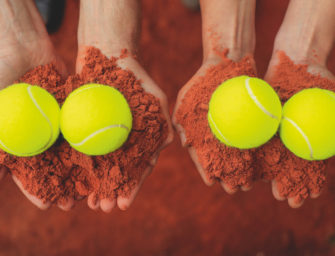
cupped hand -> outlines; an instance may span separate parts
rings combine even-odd
[[[92,46],[98,48],[106,57],[119,57],[125,48],[128,52],[128,56],[120,58],[117,63],[121,68],[132,71],[136,78],[141,81],[141,85],[145,91],[155,96],[159,99],[161,106],[161,110],[168,124],[168,135],[165,141],[157,151],[153,154],[150,162],[136,186],[127,197],[123,196],[119,196],[114,199],[106,199],[96,200],[96,195],[93,193],[88,196],[88,206],[93,209],[101,208],[105,212],[109,212],[116,206],[125,211],[131,205],[140,189],[145,179],[150,173],[155,165],[161,150],[173,140],[173,131],[169,116],[167,100],[166,96],[145,71],[134,56],[137,52],[140,21],[140,6],[137,0],[122,1],[114,0],[103,0],[98,4],[94,1],[86,0],[82,0],[80,4],[80,15],[78,31],[78,53],[76,69],[77,73],[81,72],[82,67],[87,47]]]
[[[165,147],[172,141],[173,137],[173,132],[168,111],[168,105],[166,95],[162,91],[149,76],[135,58],[131,56],[127,56],[127,57],[119,59],[116,63],[123,69],[132,71],[137,79],[141,81],[141,84],[144,90],[158,98],[160,102],[162,114],[163,114],[168,125],[168,134],[166,139],[153,155],[150,162],[136,186],[132,190],[129,196],[124,196],[120,195],[114,199],[104,198],[106,199],[96,200],[95,193],[91,193],[88,197],[88,205],[90,208],[95,210],[99,208],[105,212],[110,212],[116,205],[122,210],[127,210],[134,200],[140,189],[146,177],[150,174],[156,163],[161,150]],[[81,67],[79,63],[77,66],[80,72]]]
[[[279,185],[281,178],[277,178],[273,179],[271,184],[273,195],[277,200],[282,201],[287,200],[290,207],[294,208],[298,208],[302,206],[305,200],[299,197],[301,196],[290,193],[289,195],[280,191],[286,185],[282,184]],[[311,56],[303,60],[298,60],[295,55],[290,55],[292,56],[288,56],[295,64],[299,64],[308,65],[307,71],[311,74],[322,77],[335,82],[335,78],[333,74],[329,71],[325,65],[313,63],[309,63],[308,59],[313,57]],[[266,80],[270,81],[277,80],[273,78],[275,73],[277,69],[280,69],[281,63],[279,59],[280,51],[284,52],[284,50],[278,50],[273,56],[269,67],[266,76]],[[298,163],[295,167],[296,171],[302,170],[306,168],[314,168],[310,162],[306,162],[302,165],[300,167]],[[309,190],[308,186],[308,184],[305,184],[306,188],[309,192],[309,196],[312,198],[316,198],[320,196],[321,192],[322,191],[315,193]],[[289,163],[283,162],[280,164],[289,166]],[[293,183],[295,178],[296,177],[291,177]],[[287,161],[293,160],[289,157]],[[298,180],[295,182],[303,182]],[[304,186],[301,183],[300,186]],[[327,161],[326,166],[329,162]],[[286,74],[282,74],[283,76]],[[285,149],[286,151],[289,149]]]
[[[294,64],[300,64],[307,65],[307,71],[311,74],[335,81],[335,77],[328,69],[326,63],[330,52],[333,46],[335,31],[334,29],[335,25],[334,14],[335,16],[335,2],[331,0],[323,0],[321,4],[311,0],[304,1],[292,0],[287,10],[286,15],[279,31],[276,37],[273,54],[265,77],[266,80],[273,81],[276,74],[276,70],[281,68],[281,64],[280,51],[286,54]],[[296,195],[284,195],[280,192],[278,180],[272,180],[272,189],[274,197],[279,200],[288,200],[288,204],[293,208],[298,208],[303,204],[304,200],[297,199]],[[309,194],[311,198],[317,198],[320,194],[320,192],[315,193],[311,190]],[[284,72],[280,75],[285,77]],[[299,165],[295,167],[299,170]]]
[[[179,92],[178,95],[173,117],[173,123],[181,139],[182,144],[187,147],[190,155],[205,184],[209,185],[213,185],[215,181],[209,174],[211,171],[201,163],[199,155],[196,151],[203,151],[202,147],[206,146],[201,145],[196,148],[187,143],[187,132],[177,117],[177,113],[181,110],[183,101],[188,97],[187,93],[196,85],[199,78],[204,79],[207,71],[211,68],[220,65],[224,71],[224,66],[229,65],[224,61],[230,60],[237,63],[247,56],[250,56],[251,61],[250,65],[254,69],[252,73],[256,73],[255,65],[252,57],[255,45],[255,29],[254,25],[255,5],[255,1],[235,1],[229,0],[225,1],[217,0],[212,1],[200,1],[202,16],[202,30],[203,44],[204,60],[202,65],[196,73]],[[223,188],[227,193],[232,194],[240,189],[246,191],[250,189],[252,185],[252,178],[248,170],[244,170],[244,174],[248,177],[244,184],[236,184],[233,186],[229,184],[224,179],[220,178],[220,182]],[[231,158],[236,158],[238,162],[243,164],[245,168],[250,167],[249,161],[243,158],[241,154],[236,152],[229,152],[233,154],[230,158],[228,151],[224,153],[227,155],[221,157],[231,162]],[[209,159],[214,159],[216,152],[209,152],[205,151]],[[236,181],[234,172],[226,175],[232,177]],[[227,49],[228,50],[227,57],[221,57]],[[196,127],[203,124],[194,124]],[[237,168],[241,169],[241,167],[234,166],[233,168]],[[243,75],[243,73],[234,75]],[[203,103],[207,105],[208,101]],[[226,78],[230,78],[228,74]],[[223,81],[218,81],[218,84]],[[190,127],[189,129],[195,129]],[[204,136],[203,134],[198,136]]]
[[[181,123],[178,116],[178,112],[183,112],[183,108],[185,108],[184,102],[187,102],[186,97],[191,97],[193,96],[187,93],[195,87],[193,86],[200,86],[197,82],[199,78],[206,79],[206,74],[209,69],[219,65],[223,67],[226,66],[222,57],[217,55],[205,60],[201,67],[191,79],[187,82],[185,86],[179,91],[173,116],[173,123],[181,139],[182,145],[187,148],[192,159],[197,169],[205,184],[209,186],[213,185],[217,179],[213,179],[210,174],[212,170],[205,167],[199,159],[201,158],[197,151],[202,151],[202,147],[206,147],[206,145],[202,144],[195,147],[188,143],[187,132],[185,129],[193,129],[204,124],[202,123],[194,123],[193,126],[195,127],[184,127]],[[220,178],[220,183],[223,189],[229,194],[233,194],[239,190],[246,191],[251,190],[253,181],[251,172],[250,176],[244,184],[236,184],[233,186],[224,178]],[[231,161],[233,157],[237,163],[246,162],[246,159],[244,159],[242,154],[236,153],[238,150],[226,152],[220,157],[223,159],[227,158],[226,161]],[[212,151],[207,151],[206,156],[210,159],[214,159],[217,153]],[[233,176],[235,175],[230,173],[230,178],[237,180]],[[200,137],[206,136],[203,134],[199,134]],[[254,61],[251,65],[255,67]],[[235,166],[236,170],[239,166]],[[242,74],[235,74],[237,75],[243,75]],[[229,157],[228,154],[232,154]],[[229,53],[227,57],[229,58]],[[250,160],[253,158],[251,156]]]
[[[0,6],[0,88],[4,88],[17,80],[28,71],[37,66],[52,63],[54,64],[61,74],[66,75],[66,69],[64,64],[56,54],[41,18],[33,2],[34,1],[25,1],[15,0],[13,1],[7,1]],[[44,202],[27,191],[22,184],[19,179],[12,175],[14,181],[26,197],[35,205],[41,209],[45,209],[50,206],[50,202]],[[74,200],[70,199],[65,202],[58,205],[62,210],[69,210],[72,206]],[[0,179],[8,170],[4,166],[0,170]]]

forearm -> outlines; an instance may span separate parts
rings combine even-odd
[[[140,27],[140,5],[138,0],[98,0],[94,1],[90,0],[80,0],[80,14],[78,34],[78,42],[79,46],[94,46],[100,49],[108,56],[117,55],[125,48],[134,53],[137,49]]]
[[[229,52],[228,56],[232,59],[237,61],[246,55],[253,53],[255,45],[255,8],[256,0],[201,0],[202,24],[203,48],[205,60],[214,56],[219,52],[225,49],[229,49]]]
[[[285,51],[287,55],[301,63],[314,63],[324,65],[326,64],[327,57],[333,46],[335,33],[335,0],[322,0],[318,1],[312,0],[291,0],[283,22],[276,39],[275,46],[275,50],[281,50]]]
[[[15,39],[20,42],[28,42],[35,41],[48,36],[45,27],[33,1],[31,0],[21,1],[23,0],[6,0],[1,3],[0,8],[0,31],[1,45],[8,43],[13,43],[6,41]]]

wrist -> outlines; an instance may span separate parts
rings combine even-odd
[[[255,0],[229,0],[221,1],[223,0],[205,1],[205,0],[201,2],[202,14],[204,59],[217,58],[218,53],[221,53],[224,49],[229,49],[228,57],[233,60],[237,61],[245,56],[253,53],[255,46]]]
[[[137,49],[139,33],[139,5],[137,0],[126,0],[122,1],[116,0],[99,0],[95,1],[87,0],[82,0],[80,3],[80,13],[78,33],[78,39],[79,49],[84,48],[87,46],[93,46],[99,48],[103,53],[109,57],[119,55],[123,49],[126,49],[132,53],[136,53]]]
[[[313,64],[325,66],[329,52],[330,52],[333,46],[334,38],[334,14],[335,3],[331,0],[321,0],[322,2],[311,0],[291,0],[287,13],[278,33],[275,40],[274,49],[284,51],[291,59],[300,64]]]

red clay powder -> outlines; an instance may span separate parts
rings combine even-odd
[[[258,179],[267,180],[276,180],[281,197],[294,197],[295,202],[299,202],[311,194],[319,194],[325,182],[325,161],[307,161],[297,157],[286,149],[277,135],[269,142],[259,148],[250,150],[241,150],[225,146],[215,138],[209,128],[207,119],[208,103],[213,92],[222,82],[235,76],[242,75],[256,76],[252,66],[253,60],[247,56],[237,63],[226,58],[227,51],[222,56],[222,63],[209,68],[204,76],[196,79],[191,89],[187,92],[177,113],[177,120],[184,128],[186,134],[188,146],[192,147],[196,150],[199,160],[209,179],[223,181],[233,190],[242,185],[247,186]],[[269,82],[279,94],[283,103],[292,95],[304,88],[317,87],[334,90],[334,82],[324,78],[308,73],[306,65],[295,65],[284,53],[280,53],[280,62],[274,75]]]
[[[255,76],[256,73],[252,65],[253,61],[250,57],[246,57],[237,63],[226,58],[227,50],[222,55],[222,63],[209,68],[204,76],[196,79],[193,86],[190,88],[183,99],[182,103],[176,114],[177,122],[182,125],[185,131],[187,140],[187,145],[194,148],[197,153],[199,161],[204,169],[209,180],[222,180],[233,190],[240,186],[250,186],[254,176],[255,171],[254,166],[254,161],[252,151],[248,150],[241,150],[226,146],[218,141],[213,135],[209,127],[207,119],[208,105],[211,96],[215,89],[225,80],[241,75]]]
[[[167,123],[162,114],[159,100],[149,93],[145,92],[141,85],[141,81],[137,80],[131,71],[122,69],[116,64],[117,58],[108,59],[97,49],[90,46],[87,51],[83,68],[81,74],[71,76],[64,82],[52,65],[39,66],[26,74],[19,80],[32,84],[39,85],[46,89],[56,97],[57,101],[61,104],[69,93],[80,86],[87,83],[98,83],[115,87],[125,96],[131,109],[133,117],[133,128],[126,143],[121,148],[114,152],[106,155],[93,157],[85,155],[73,149],[62,137],[47,151],[37,156],[23,158],[12,156],[1,151],[0,155],[1,163],[5,166],[20,180],[27,191],[46,202],[60,202],[70,197],[79,198],[94,193],[96,199],[114,198],[120,195],[127,196],[136,185],[147,167],[154,154],[167,138]]]
[[[275,137],[267,144],[257,150],[257,158],[260,165],[261,175],[267,179],[275,179],[277,183],[279,194],[284,197],[293,197],[297,203],[306,198],[311,194],[319,194],[324,186],[326,179],[326,174],[325,170],[327,161],[307,161],[297,157],[285,148],[278,137]],[[279,63],[272,77],[269,82],[275,89],[278,93],[283,103],[294,94],[303,89],[308,88],[317,87],[334,91],[335,89],[335,82],[325,78],[320,77],[320,75],[312,75],[307,70],[307,65],[300,65],[294,64],[284,52],[278,52],[279,59]]]

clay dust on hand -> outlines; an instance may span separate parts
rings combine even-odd
[[[251,57],[245,57],[238,63],[230,60],[226,57],[227,51],[219,55],[222,57],[222,63],[209,68],[204,76],[196,79],[194,84],[187,92],[183,99],[181,104],[176,113],[176,121],[184,127],[186,138],[186,144],[196,150],[199,161],[206,173],[208,180],[223,180],[227,186],[234,190],[240,186],[250,186],[254,177],[255,172],[253,155],[252,150],[240,150],[236,148],[226,146],[218,141],[212,133],[208,124],[207,114],[208,112],[208,104],[212,94],[215,90],[222,82],[235,76],[246,75],[253,77],[256,75]]]
[[[297,157],[286,148],[277,136],[257,151],[257,158],[260,165],[261,176],[267,179],[273,179],[276,181],[279,194],[282,197],[288,198],[293,197],[295,202],[299,204],[303,200],[312,194],[319,194],[324,186],[326,179],[326,165],[328,160],[322,161],[307,161]],[[307,70],[309,66],[294,64],[284,52],[279,52],[279,63],[274,73],[269,82],[278,93],[283,103],[287,101],[292,96],[299,91],[303,89],[317,87],[330,90],[335,91],[335,82],[317,75],[310,74]]]
[[[325,175],[326,161],[307,161],[297,157],[285,148],[277,135],[267,143],[259,148],[248,150],[241,150],[226,146],[218,141],[211,132],[207,121],[208,103],[213,92],[222,82],[233,77],[241,75],[255,76],[251,57],[245,57],[239,62],[233,62],[226,57],[227,50],[225,54],[221,54],[222,63],[209,68],[204,76],[198,78],[186,94],[176,114],[176,119],[184,128],[187,140],[187,145],[195,149],[200,163],[204,169],[208,179],[222,181],[234,190],[241,186],[247,186],[258,180],[276,180],[280,196],[285,197],[294,197],[295,202],[299,203],[309,195],[320,193],[325,183]],[[316,87],[333,90],[335,89],[335,83],[327,79],[308,73],[307,66],[294,64],[283,52],[277,70],[270,83],[278,93],[283,103],[295,93],[305,88]]]
[[[98,83],[112,86],[120,91],[127,100],[133,114],[133,128],[125,144],[115,152],[102,156],[87,156],[73,149],[61,136],[53,146],[42,154],[32,157],[16,157],[0,151],[0,163],[8,168],[11,173],[17,177],[27,191],[45,202],[59,203],[64,202],[69,198],[81,198],[93,193],[96,199],[113,199],[119,196],[128,196],[138,183],[154,154],[167,138],[168,130],[167,122],[162,114],[159,100],[151,94],[144,91],[140,82],[130,70],[123,70],[116,64],[117,58],[107,59],[98,49],[90,47],[87,51],[82,71],[79,75],[70,76],[65,82],[51,64],[37,67],[23,76],[20,81],[40,86],[46,89],[55,96],[61,105],[68,94],[78,87],[87,83]]]

